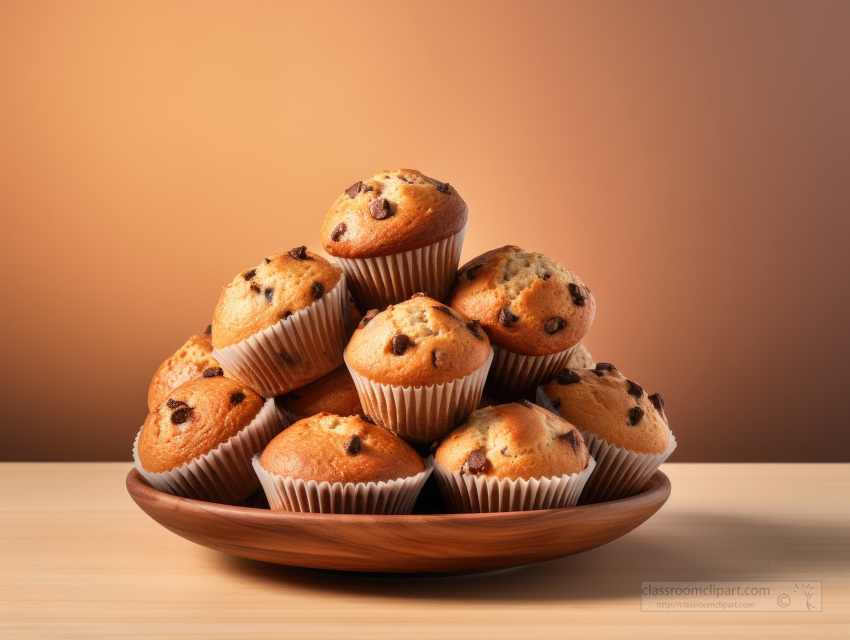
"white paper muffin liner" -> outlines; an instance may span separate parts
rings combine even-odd
[[[571,507],[576,505],[588,479],[597,464],[591,455],[588,466],[580,472],[568,475],[550,477],[512,480],[462,474],[461,472],[452,472],[437,463],[432,455],[426,462],[434,468],[435,476],[447,506],[453,513],[487,513],[562,508]]]
[[[583,431],[582,435],[589,451],[597,461],[596,471],[591,475],[581,499],[581,504],[589,504],[625,498],[640,492],[665,460],[670,456],[677,446],[675,438],[671,433],[669,446],[660,454],[644,454],[616,446],[588,431]]]
[[[494,345],[495,355],[487,383],[488,389],[492,389],[495,394],[511,396],[524,393],[542,383],[547,382],[566,366],[567,361],[579,342],[566,350],[545,356],[530,356],[522,355]]]
[[[445,383],[417,387],[411,386],[397,386],[375,382],[359,374],[346,362],[356,387],[363,410],[372,418],[404,439],[419,442],[431,442],[440,438],[461,423],[479,405],[489,368],[494,357],[492,347],[485,363],[468,375]]]
[[[397,515],[410,513],[425,482],[432,471],[429,467],[414,476],[387,481],[363,483],[336,483],[309,481],[281,476],[267,471],[260,466],[261,453],[257,453],[252,460],[254,470],[267,497],[271,509],[298,512],[345,514]]]
[[[342,365],[342,353],[347,342],[346,321],[348,306],[346,278],[344,272],[334,288],[313,304],[240,342],[222,349],[213,349],[213,357],[236,379],[253,389],[264,398],[270,398],[303,386]]]
[[[139,473],[157,490],[182,497],[227,504],[236,504],[256,489],[259,483],[252,469],[251,460],[255,453],[262,450],[277,434],[288,426],[276,409],[273,399],[268,399],[251,423],[228,440],[205,454],[169,471],[157,473],[147,472],[141,465],[138,454],[138,445],[141,429],[135,439],[133,449],[134,464]]]
[[[414,293],[424,292],[436,300],[444,300],[452,285],[456,275],[467,225],[457,234],[428,246],[390,255],[368,258],[334,258],[348,276],[353,294],[363,312],[376,308],[382,310],[388,306],[409,299]]]

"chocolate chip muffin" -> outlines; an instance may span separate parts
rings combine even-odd
[[[165,401],[149,414],[139,434],[134,452],[137,470],[158,489],[197,499],[236,504],[259,486],[251,468],[251,457],[275,436],[282,427],[272,400],[266,403],[249,387],[233,379],[217,376],[196,378],[173,390]]]
[[[461,267],[447,304],[465,314],[479,319],[495,348],[496,355],[491,373],[490,386],[502,394],[520,394],[551,378],[555,372],[563,367],[573,348],[589,330],[595,313],[595,299],[577,275],[542,254],[527,252],[515,246],[506,246],[482,254]]]
[[[343,365],[325,376],[305,386],[275,398],[278,409],[282,411],[289,422],[293,423],[303,418],[324,412],[342,416],[349,416],[358,415],[363,412],[356,388],[347,367]]]
[[[447,502],[457,511],[498,511],[564,507],[575,503],[593,463],[580,432],[566,421],[538,406],[524,400],[519,402],[488,407],[474,411],[465,422],[442,439],[433,455],[438,480]],[[536,490],[537,481],[546,478],[556,485],[550,493],[547,489]]]
[[[371,418],[409,440],[420,442],[432,441],[463,421],[479,402],[491,357],[490,343],[478,322],[423,294],[417,294],[409,300],[389,307],[380,313],[375,310],[366,313],[346,348],[345,359],[359,393],[361,404]]]
[[[170,392],[188,381],[198,377],[213,377],[224,374],[223,370],[218,362],[212,355],[211,326],[205,333],[193,336],[176,352],[161,364],[152,378],[148,392],[148,407],[150,412],[165,400]]]
[[[272,509],[329,513],[409,513],[428,474],[420,456],[395,434],[358,416],[339,416],[323,412],[296,422],[276,437],[255,460],[255,467]]]
[[[595,365],[592,356],[586,347],[580,342],[573,350],[566,364],[567,368],[575,370],[580,369],[592,369]]]
[[[369,180],[356,182],[343,192],[327,214],[321,232],[322,245],[347,273],[354,296],[361,309],[384,308],[388,305],[403,301],[417,291],[426,291],[439,300],[446,296],[456,272],[468,217],[467,205],[454,188],[447,183],[430,178],[415,170],[399,169],[392,171],[381,171]]]
[[[342,364],[342,352],[346,339],[346,322],[349,313],[345,277],[339,268],[301,246],[284,253],[265,258],[259,265],[241,272],[224,290],[215,310],[212,326],[213,354],[229,374],[251,387],[264,397],[273,397],[300,387],[328,373]]]
[[[544,392],[560,415],[583,431],[589,431],[608,442],[639,453],[658,454],[666,450],[670,443],[671,434],[664,411],[664,403],[659,394],[648,395],[639,384],[627,378],[612,365],[598,362],[595,369],[563,370],[545,386]]]

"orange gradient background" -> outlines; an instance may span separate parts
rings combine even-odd
[[[850,270],[850,2],[448,2],[404,3],[34,2],[0,2],[0,210],[2,214],[2,460],[129,460],[133,437],[145,418],[148,381],[161,361],[208,324],[221,289],[235,274],[267,255],[304,244],[317,251],[322,217],[344,188],[384,168],[413,167],[455,186],[469,205],[470,223],[462,259],[510,242],[552,256],[579,274],[597,296],[597,319],[586,341],[594,355],[665,398],[681,461],[831,461],[848,459],[848,274]]]

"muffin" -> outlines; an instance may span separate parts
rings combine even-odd
[[[456,512],[494,512],[560,508],[575,505],[594,464],[579,431],[566,421],[538,406],[523,400],[519,402],[487,407],[473,412],[466,422],[447,435],[436,448],[433,459],[436,477],[447,504]]]
[[[597,502],[622,498],[640,492],[663,461],[669,457],[676,445],[664,411],[664,403],[659,394],[648,395],[641,386],[623,375],[611,364],[599,363],[593,369],[563,370],[543,388],[545,395],[561,416],[581,429],[591,453],[597,461],[597,466],[589,481],[582,501]]]
[[[346,348],[345,359],[357,389],[363,409],[375,421],[411,441],[428,442],[440,437],[465,420],[479,402],[492,357],[489,340],[477,322],[422,294],[417,294],[409,300],[390,307],[379,313],[375,310],[366,313]]]
[[[324,412],[342,416],[351,416],[363,413],[356,387],[346,366],[341,366],[330,373],[305,386],[275,398],[276,405],[290,424],[303,418]]]
[[[340,269],[302,246],[264,259],[259,265],[243,271],[225,288],[215,309],[212,326],[213,354],[229,374],[252,388],[263,397],[270,398],[303,386],[334,370],[342,364],[342,353],[346,340],[346,323],[349,312],[345,277]]]
[[[176,352],[161,364],[155,373],[149,386],[148,395],[148,407],[151,412],[165,400],[170,392],[188,381],[201,376],[212,377],[224,374],[221,366],[212,355],[211,326],[204,334],[193,336]]]
[[[149,414],[137,437],[134,447],[135,466],[145,479],[158,490],[189,498],[235,505],[252,493],[259,485],[252,468],[252,456],[263,448],[284,427],[272,400],[265,401],[245,384],[232,379],[216,376],[191,380],[171,392],[168,398]]]
[[[296,422],[272,440],[262,453],[254,456],[254,467],[273,510],[306,511],[317,513],[399,514],[410,513],[421,488],[430,473],[417,453],[395,434],[358,416],[339,416],[323,412]]]
[[[566,367],[573,370],[582,369],[594,369],[595,363],[590,353],[582,343],[578,343],[573,350],[566,364]]]
[[[575,274],[542,254],[526,252],[515,246],[507,246],[484,253],[465,264],[459,271],[447,304],[468,316],[478,318],[494,346],[495,355],[487,385],[499,394],[519,396],[548,380],[564,366],[575,346],[589,330],[595,313],[595,298]]]
[[[381,171],[369,180],[356,182],[343,192],[326,215],[321,232],[322,245],[347,274],[354,297],[361,310],[380,309],[407,299],[415,292],[424,291],[441,301],[449,291],[457,269],[468,218],[467,206],[454,188],[447,183],[432,179],[415,170],[399,169],[392,171]]]

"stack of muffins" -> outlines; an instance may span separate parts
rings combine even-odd
[[[336,265],[302,246],[266,258],[239,273],[223,291],[206,333],[193,337],[158,368],[148,391],[149,414],[134,443],[135,468],[157,489],[185,497],[229,504],[249,504],[260,487],[271,509],[320,513],[410,514],[422,488],[432,472],[449,510],[456,512],[492,512],[558,508],[625,497],[639,492],[675,446],[659,394],[649,395],[609,364],[595,364],[581,342],[594,320],[596,300],[578,276],[550,258],[511,245],[489,251],[458,267],[468,220],[467,206],[454,187],[412,170],[383,171],[344,190],[325,217],[320,242]]]

